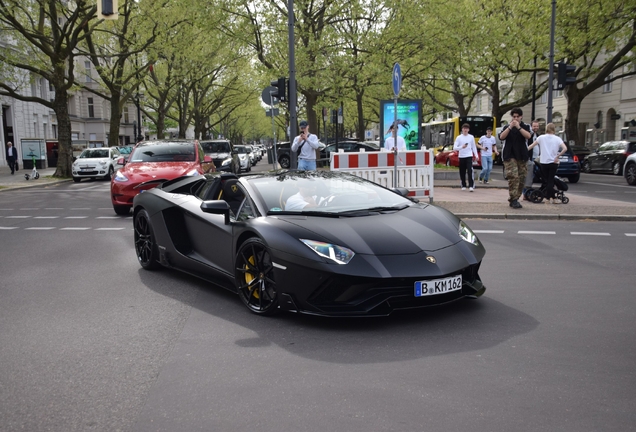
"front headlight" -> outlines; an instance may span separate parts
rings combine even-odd
[[[107,165],[107,161],[103,160],[100,160],[99,163],[104,166]]]
[[[231,164],[232,160],[233,159],[229,158],[222,161],[222,166],[227,166]]]
[[[462,221],[460,221],[459,228],[459,235],[463,240],[472,244],[476,246],[479,244],[477,237],[469,227]]]
[[[185,176],[195,176],[199,175],[199,173],[197,169],[194,169],[185,174]]]
[[[305,239],[299,239],[301,241],[316,253],[321,256],[329,259],[339,264],[347,264],[354,257],[355,253],[351,250],[347,248],[333,244]]]
[[[114,180],[116,181],[123,182],[128,181],[128,178],[120,171],[122,170],[118,170],[115,175]]]

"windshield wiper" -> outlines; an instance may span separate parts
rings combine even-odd
[[[393,211],[397,211],[402,210],[408,207],[410,207],[410,204],[399,204],[401,205],[386,206],[382,206],[374,207],[367,209],[370,212],[374,212]]]

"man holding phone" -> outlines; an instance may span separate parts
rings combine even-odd
[[[466,190],[466,175],[468,172],[468,183],[470,192],[474,192],[474,177],[472,165],[473,161],[477,159],[478,155],[474,137],[468,133],[471,127],[467,124],[462,124],[462,134],[458,136],[454,143],[454,150],[458,150],[459,164],[459,168],[462,190]]]
[[[306,120],[302,120],[299,124],[300,134],[295,138],[291,147],[292,152],[298,152],[298,170],[316,170],[316,150],[322,146],[321,145],[316,135],[309,132],[308,122]]]

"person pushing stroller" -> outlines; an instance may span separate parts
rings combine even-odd
[[[538,145],[540,149],[540,162],[541,174],[546,187],[542,187],[544,194],[547,199],[546,203],[558,204],[562,201],[556,199],[554,187],[555,176],[560,162],[560,157],[567,151],[567,147],[561,139],[555,135],[555,125],[549,122],[546,126],[546,134],[539,136],[533,143],[528,146],[528,151]]]

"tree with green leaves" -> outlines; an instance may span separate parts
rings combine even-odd
[[[0,30],[9,42],[7,49],[0,50],[0,94],[20,100],[39,103],[53,110],[57,117],[59,150],[58,164],[54,177],[70,177],[72,161],[71,136],[71,123],[68,110],[69,94],[76,85],[75,76],[75,64],[78,47],[93,30],[91,20],[95,19],[96,9],[95,3],[82,0],[70,2],[59,0],[0,0]],[[56,92],[52,101],[20,92],[20,80],[15,78],[28,74],[46,79]]]

